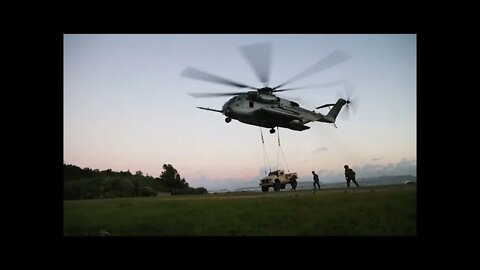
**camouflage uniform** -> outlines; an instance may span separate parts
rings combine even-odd
[[[349,169],[348,165],[346,165],[344,166],[345,170],[345,176],[347,183],[347,187],[350,187],[350,181],[354,181],[353,182],[357,187],[359,187],[359,185],[356,180],[355,176],[355,172],[350,168]]]
[[[296,175],[293,175],[290,181],[291,186],[292,186],[291,190],[296,190],[297,184],[297,179]]]

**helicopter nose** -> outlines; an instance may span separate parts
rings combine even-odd
[[[231,112],[232,110],[231,111],[231,106],[227,106],[229,105],[223,107],[224,114],[228,116]]]

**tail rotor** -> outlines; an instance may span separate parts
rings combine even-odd
[[[345,93],[340,93],[340,92],[337,94],[338,98],[342,98],[346,100],[346,104],[344,110],[342,110],[340,114],[343,119],[348,121],[350,118],[352,113],[355,115],[358,109],[358,98],[353,96],[355,89],[354,85],[353,85],[349,83],[345,83],[343,86],[343,92]]]

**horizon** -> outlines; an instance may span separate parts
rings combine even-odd
[[[416,167],[411,167],[406,170],[397,170],[397,169],[385,171],[385,170],[373,172],[375,171],[368,172],[362,169],[361,168],[361,173],[368,176],[358,177],[357,180],[363,179],[376,178],[386,177],[407,176],[412,176],[416,178]],[[226,186],[209,187],[205,186],[192,186],[185,177],[185,182],[189,183],[190,187],[196,188],[203,187],[210,191],[221,190],[232,190],[246,188],[250,188],[257,187],[260,181],[265,175],[264,175],[259,178],[254,178],[248,181],[234,182],[230,182],[230,185]],[[323,180],[325,175],[319,176],[321,184],[329,184],[344,183],[345,181],[343,171],[342,173],[338,173],[332,176],[332,175],[326,176],[327,180]],[[311,176],[300,175],[297,182],[308,183],[312,183]],[[103,169],[85,167],[83,168],[74,164],[63,164],[66,165],[71,165],[76,166],[84,170],[87,169],[103,171],[109,170],[110,169],[101,170]],[[130,172],[133,176],[136,172],[128,169],[119,171],[111,170],[114,172]],[[142,171],[144,176],[148,176],[159,179],[160,175],[155,176],[149,174]],[[184,178],[179,171],[180,178]],[[380,175],[377,173],[384,173]],[[243,183],[246,186],[242,186]]]
[[[382,176],[365,177],[356,179],[357,181],[361,180],[365,181],[366,178],[369,182],[372,179],[378,178],[382,178],[403,177],[412,177],[416,179],[416,176],[410,175],[380,175]],[[210,191],[223,190],[235,190],[248,189],[255,188],[259,190],[261,189],[260,186],[256,185],[258,186],[247,186],[239,187],[231,189],[216,189],[212,190],[206,189]],[[326,186],[342,184],[346,185],[346,183],[345,178],[343,181],[325,182],[320,181],[321,186]],[[303,183],[301,184],[308,185],[313,185],[313,181],[311,180],[307,180],[305,181],[298,181],[298,184]],[[297,186],[297,190],[299,187],[301,186]]]

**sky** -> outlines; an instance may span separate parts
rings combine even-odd
[[[417,139],[416,34],[134,34],[65,34],[64,40],[64,163],[93,169],[138,172],[158,177],[163,170],[163,164],[171,164],[192,187],[205,187],[210,190],[256,186],[266,171],[280,169],[298,173],[300,181],[312,181],[311,171],[317,171],[323,184],[343,180],[343,165],[347,164],[356,171],[356,178],[408,174],[416,176]],[[191,67],[238,82],[258,87],[263,85],[239,50],[241,46],[267,42],[272,44],[270,86],[276,86],[295,76],[335,50],[341,50],[352,56],[349,60],[293,83],[287,87],[313,85],[336,80],[344,80],[355,89],[352,96],[354,102],[349,110],[344,107],[336,122],[337,128],[327,123],[315,122],[306,124],[311,128],[302,132],[281,128],[276,134],[270,134],[268,129],[233,121],[226,124],[223,114],[196,109],[197,106],[219,109],[230,97],[194,98],[187,93],[244,91],[238,88],[196,80],[180,76],[184,69]],[[310,110],[327,103],[335,103],[339,97],[346,97],[345,85],[337,85],[330,87],[305,89],[278,93],[279,97],[291,99]],[[327,108],[315,111],[326,114]],[[282,148],[278,148],[278,134]],[[264,145],[260,139],[263,132]]]

